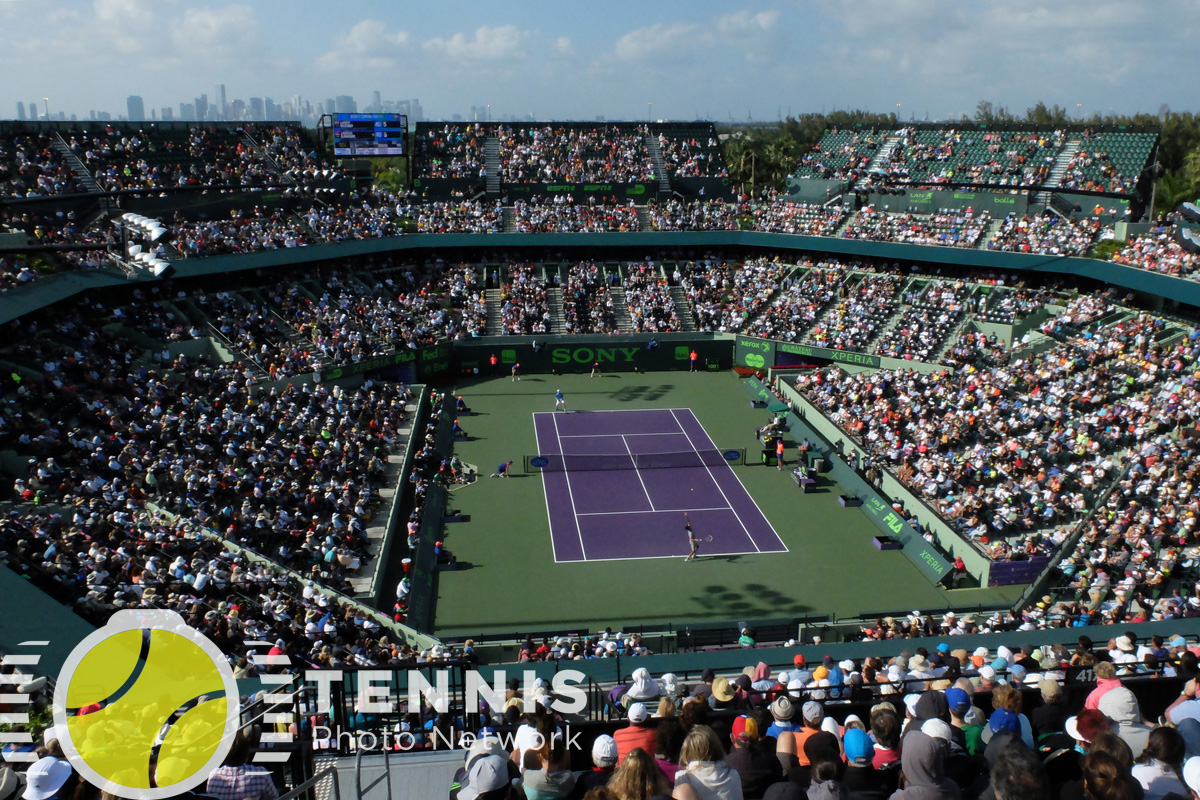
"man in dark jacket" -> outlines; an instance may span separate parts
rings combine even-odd
[[[758,722],[752,717],[740,716],[733,721],[730,738],[732,747],[725,761],[740,775],[743,795],[748,800],[762,798],[768,786],[783,779],[782,768],[773,748],[764,747],[762,738],[759,734]]]

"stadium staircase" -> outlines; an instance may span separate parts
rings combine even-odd
[[[653,230],[651,219],[647,205],[637,205],[635,208],[637,212],[639,223],[639,230],[644,232]]]
[[[664,196],[669,196],[671,189],[664,158],[657,137],[652,135],[648,135],[644,138],[652,161],[659,186],[659,193]],[[649,230],[649,227],[644,224],[643,230]]]
[[[246,131],[242,131],[242,142],[251,149],[260,160],[269,165],[282,182],[286,183],[292,186],[296,186],[297,182],[293,177],[285,172],[274,158],[268,154],[266,150]]]
[[[974,249],[981,250],[987,250],[989,243],[995,235],[999,233],[1004,221],[1002,218],[991,219],[989,226],[981,235],[979,241]]]
[[[556,334],[566,333],[565,317],[563,309],[563,300],[562,289],[556,285],[547,290],[547,300],[551,316],[551,333]]]
[[[681,323],[681,330],[687,332],[697,331],[695,313],[683,287],[676,285],[671,285],[669,289],[671,297],[675,304],[677,314]]]
[[[293,211],[290,215],[293,220],[307,236],[309,236],[313,243],[320,243],[328,241],[324,237],[318,234],[309,224],[306,218]]]
[[[515,209],[511,206],[504,206],[502,209],[502,232],[507,233],[516,233],[516,222]]]
[[[834,238],[841,238],[844,232],[856,219],[858,215],[859,211],[853,211],[846,215],[844,219],[830,235]]]
[[[865,187],[867,181],[867,177],[876,170],[880,168],[880,165],[887,163],[896,147],[900,145],[901,139],[900,135],[892,135],[887,137],[883,145],[868,165],[862,178],[861,177],[855,186],[861,187]]]
[[[90,193],[100,193],[104,191],[79,157],[71,149],[64,139],[59,131],[55,130],[53,146],[65,159],[82,186]],[[101,196],[99,200],[100,207],[104,215],[111,217],[119,216],[121,212],[116,203],[109,196]]]
[[[486,331],[487,335],[501,335],[502,331],[502,320],[501,309],[502,307],[501,290],[498,288],[486,290],[485,294],[487,311]]]
[[[416,401],[408,401],[404,408],[405,415],[404,422],[396,432],[397,446],[388,454],[384,480],[378,492],[378,500],[373,502],[368,510],[369,518],[365,526],[365,550],[372,557],[349,582],[352,588],[354,597],[369,603],[374,597],[372,590],[377,570],[387,568],[377,560],[387,536],[390,518],[387,510],[392,508],[396,493],[401,489],[401,472],[405,458],[405,449],[411,437],[413,421],[417,412]],[[396,535],[404,536],[403,528],[397,530]]]
[[[500,143],[498,137],[488,137],[485,141],[484,147],[486,175],[486,194],[491,199],[500,198],[500,170],[501,166],[500,159]]]
[[[609,287],[609,291],[613,301],[614,307],[614,315],[616,320],[619,333],[629,333],[633,332],[633,325],[631,316],[628,309],[628,303],[624,287],[619,285]]]
[[[1082,145],[1082,139],[1076,138],[1068,141],[1056,158],[1046,182],[1048,186],[1058,186],[1066,173],[1069,163],[1079,151]],[[1049,191],[1043,191],[1034,196],[1036,201],[1052,208],[1051,201],[1054,193]]]

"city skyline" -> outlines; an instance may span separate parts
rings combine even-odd
[[[1186,78],[1200,18],[1185,0],[1161,0],[1152,16],[1117,0],[1063,0],[1050,10],[1030,0],[995,5],[965,0],[749,1],[732,6],[708,0],[669,0],[649,6],[620,3],[604,10],[553,5],[543,0],[507,5],[465,0],[450,19],[411,13],[405,4],[365,0],[341,16],[310,0],[262,0],[252,5],[210,3],[203,0],[2,0],[0,6],[0,63],[14,79],[0,86],[0,116],[15,116],[17,102],[54,118],[129,117],[129,97],[141,97],[146,117],[179,116],[202,95],[225,113],[240,99],[239,118],[249,118],[254,97],[303,117],[337,96],[352,97],[359,108],[421,98],[424,119],[472,118],[471,108],[491,110],[491,119],[771,119],[804,112],[843,109],[895,112],[903,119],[950,119],[972,114],[978,101],[986,99],[1019,115],[1039,101],[1066,108],[1075,116],[1200,108],[1200,88]]]

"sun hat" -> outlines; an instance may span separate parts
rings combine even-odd
[[[779,696],[770,704],[770,711],[773,717],[778,720],[789,720],[793,718],[795,709],[789,697],[785,696]]]
[[[720,701],[727,702],[733,699],[735,693],[727,678],[721,676],[714,679],[712,686],[712,694]]]

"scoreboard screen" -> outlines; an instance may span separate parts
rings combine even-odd
[[[371,156],[404,156],[407,130],[407,116],[401,114],[379,113],[340,113],[333,116],[334,155],[338,157]]]

